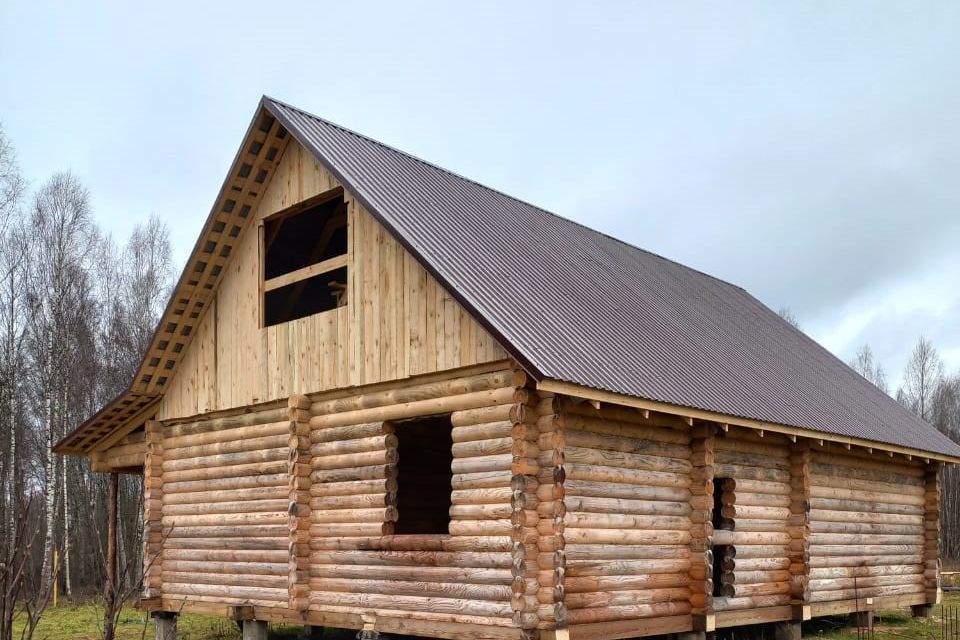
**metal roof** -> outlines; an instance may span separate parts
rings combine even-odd
[[[266,96],[261,103],[316,159],[328,168],[534,376],[706,411],[959,457],[959,446],[894,401],[805,334],[796,329],[741,288],[630,245],[479,184]]]

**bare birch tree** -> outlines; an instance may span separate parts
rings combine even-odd
[[[911,409],[920,417],[927,421],[932,421],[932,402],[933,396],[943,377],[943,366],[942,361],[934,346],[925,337],[921,336],[916,344],[905,369],[902,387],[898,391],[898,400]]]
[[[885,372],[881,364],[875,360],[872,350],[869,344],[863,344],[857,352],[853,360],[848,365],[885,393],[889,394],[889,386]]]

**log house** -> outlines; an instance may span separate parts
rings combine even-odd
[[[939,469],[960,460],[960,448],[906,411],[741,289],[574,224],[265,96],[259,106],[131,387],[58,444],[56,452],[87,457],[95,471],[144,475],[145,577],[141,606],[154,612],[164,633],[175,627],[175,612],[200,611],[244,620],[254,638],[271,621],[349,628],[363,632],[474,639],[625,638],[774,622],[795,626],[814,616],[911,605],[919,615],[939,599]]]

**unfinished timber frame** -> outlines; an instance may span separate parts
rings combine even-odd
[[[761,623],[797,624],[816,616],[912,605],[919,615],[939,599],[939,469],[952,455],[669,404],[538,375],[503,339],[367,208],[359,191],[336,176],[268,110],[259,110],[132,388],[58,445],[58,451],[86,456],[96,471],[144,474],[144,608],[156,614],[159,634],[170,634],[178,611],[213,613],[243,621],[258,638],[270,621],[398,634],[483,640],[551,638],[608,639],[692,632]]]

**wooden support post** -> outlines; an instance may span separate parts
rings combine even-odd
[[[792,444],[790,453],[791,489],[790,517],[788,527],[791,542],[789,547],[791,602],[793,609],[793,620],[809,620],[811,616],[809,582],[810,568],[809,564],[810,516],[811,457],[810,440],[802,439]]]
[[[702,423],[691,426],[691,461],[692,465],[690,490],[691,514],[691,530],[690,601],[694,630],[700,632],[711,632],[715,630],[715,619],[713,605],[714,582],[713,577],[714,566],[713,547],[714,443],[715,425]]]
[[[288,404],[290,421],[289,426],[288,480],[289,495],[288,588],[289,608],[294,611],[306,612],[309,606],[309,568],[311,512],[310,507],[311,464],[310,441],[310,399],[303,395],[295,395],[290,397]]]
[[[242,622],[242,640],[267,640],[268,636],[268,627],[267,622],[256,620],[247,620]]]
[[[154,619],[154,636],[155,640],[177,640],[177,621],[178,617],[176,613],[164,611],[153,611],[150,616]]]
[[[782,621],[774,624],[774,640],[801,640],[802,636],[802,624],[798,621]]]
[[[144,565],[143,598],[161,597],[162,577],[162,544],[164,536],[162,525],[163,481],[163,426],[161,422],[149,419],[145,424],[144,491],[144,550],[143,559]],[[175,629],[176,624],[175,619],[173,623]]]
[[[107,548],[105,573],[103,637],[110,640],[114,637],[114,631],[117,567],[117,514],[118,492],[118,474],[114,472],[109,475],[108,488],[107,521]]]
[[[527,376],[521,371],[517,371],[513,405],[510,411],[510,419],[513,425],[513,445],[511,514],[512,530],[512,573],[513,577],[511,606],[514,613],[514,623],[528,635],[534,635],[540,622],[538,594],[539,590],[538,571],[544,569],[552,569],[555,564],[554,553],[541,554],[539,548],[539,516],[536,506],[539,470],[539,457],[537,415],[538,398],[535,391],[527,386]]]
[[[932,462],[927,465],[925,480],[924,521],[925,536],[924,555],[924,576],[926,604],[936,604],[940,602],[942,593],[940,585],[940,547],[939,542],[940,532],[941,488],[940,484],[942,464],[938,462]]]

